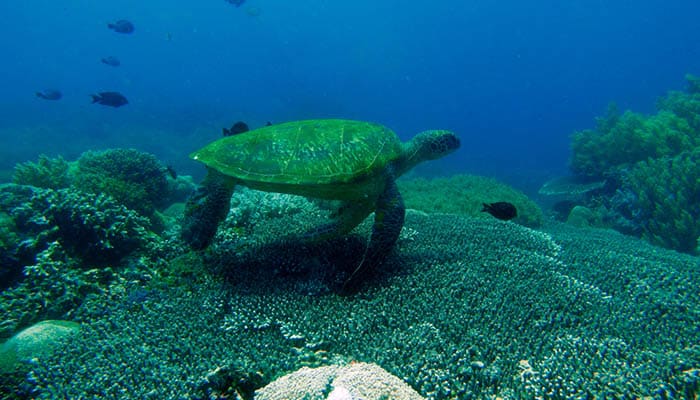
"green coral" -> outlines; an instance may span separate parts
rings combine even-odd
[[[698,78],[687,75],[689,87],[687,92],[672,91],[657,101],[657,113],[649,116],[628,111],[620,115],[615,105],[611,103],[605,116],[597,119],[597,128],[575,132],[572,137],[570,167],[573,172],[579,175],[598,178],[607,176],[614,172],[649,158],[654,158],[674,156],[683,151],[700,146],[700,84]]]
[[[24,185],[29,185],[44,188],[58,189],[68,187],[70,183],[69,168],[69,163],[60,156],[55,158],[51,158],[45,155],[40,155],[37,162],[27,162],[16,164],[12,178],[13,183]]]
[[[699,272],[695,257],[658,248],[608,230],[581,230],[562,224],[552,224],[543,232],[489,219],[478,219],[455,215],[408,212],[405,228],[414,235],[400,239],[394,255],[363,294],[341,298],[331,293],[311,295],[299,289],[299,282],[308,282],[309,276],[292,276],[278,273],[280,262],[289,262],[276,246],[263,253],[251,248],[245,255],[199,266],[208,277],[186,288],[170,286],[142,300],[142,307],[126,307],[110,299],[94,298],[106,311],[81,320],[84,330],[65,350],[34,366],[27,384],[34,398],[145,398],[154,393],[166,398],[213,398],[211,382],[222,378],[228,384],[233,376],[255,377],[254,387],[305,366],[310,357],[321,365],[336,364],[338,359],[372,362],[409,383],[419,393],[430,400],[498,398],[518,399],[653,398],[693,398],[698,394],[697,371],[700,366],[697,281]],[[316,262],[331,264],[340,260],[329,256],[335,250],[328,245]],[[306,250],[298,251],[291,262],[303,264],[312,262]],[[290,225],[279,218],[270,218],[269,224]],[[338,240],[333,244],[342,248],[351,242]],[[223,283],[222,272],[227,271],[228,279]]]
[[[156,210],[165,205],[163,201],[167,200],[168,186],[166,175],[166,169],[155,156],[133,149],[110,149],[103,151],[89,151],[83,154],[77,162],[78,166],[73,184],[77,189],[96,194],[103,193],[111,196],[119,203],[148,217],[153,217]]]
[[[527,226],[540,226],[542,219],[542,213],[539,207],[523,193],[494,179],[483,177],[467,175],[455,175],[447,178],[426,179],[422,178],[408,179],[399,179],[398,185],[407,208],[414,209],[430,213],[443,213],[462,214],[477,217],[491,218],[488,214],[481,212],[483,204],[500,201],[505,201],[514,204],[518,211],[518,215],[514,221]]]
[[[122,258],[146,244],[150,237],[147,227],[149,222],[145,218],[117,203],[108,195],[79,192],[72,189],[50,190],[37,191],[28,207],[35,213],[32,217],[35,224],[37,220],[48,228],[44,230],[46,238],[59,240],[64,247],[73,254],[81,258],[87,266],[116,263]]]
[[[649,158],[655,158],[675,155],[683,150],[700,144],[700,140],[694,132],[687,120],[670,111],[660,111],[657,115],[647,116],[627,111],[619,117],[610,116],[600,123],[597,130],[586,130],[574,133],[572,140],[572,148],[573,154],[570,163],[571,170],[577,174],[589,177],[603,177],[618,169]]]
[[[573,135],[572,144],[571,170],[578,176],[606,180],[606,191],[582,205],[595,209],[607,210],[607,219],[614,222],[615,228],[623,232],[641,235],[652,243],[684,252],[696,252],[700,227],[695,221],[700,217],[698,171],[698,154],[700,150],[700,79],[687,74],[688,87],[686,92],[672,91],[657,101],[657,113],[649,116],[628,111],[620,115],[615,106],[610,107],[606,116],[598,119],[596,129],[577,132]]]
[[[629,187],[638,197],[637,205],[645,215],[644,237],[654,244],[684,252],[692,253],[697,252],[698,242],[700,235],[700,177],[700,147],[671,158],[650,159],[637,164],[631,171],[629,175]]]

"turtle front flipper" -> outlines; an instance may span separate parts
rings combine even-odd
[[[230,207],[231,198],[235,185],[235,181],[215,170],[210,168],[206,177],[195,193],[189,198],[185,206],[184,219],[182,224],[181,237],[193,250],[201,250],[206,248],[211,242],[218,228],[219,223],[225,219]]]
[[[403,200],[393,177],[388,177],[384,191],[379,197],[376,204],[375,219],[370,240],[362,260],[345,282],[343,286],[343,292],[348,293],[354,292],[372,268],[382,263],[386,258],[394,246],[403,227],[405,215],[405,208]]]

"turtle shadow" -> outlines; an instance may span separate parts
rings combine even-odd
[[[367,245],[366,238],[358,235],[348,235],[340,238],[332,239],[317,243],[312,243],[294,239],[283,239],[252,246],[234,257],[226,257],[215,262],[220,270],[218,271],[229,285],[248,292],[279,290],[310,296],[329,294],[350,295],[360,292],[369,285],[380,284],[385,271],[382,267],[367,272],[362,278],[360,285],[349,289],[343,286],[362,261]]]

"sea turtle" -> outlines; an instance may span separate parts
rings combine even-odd
[[[406,143],[402,143],[393,131],[379,124],[359,121],[334,119],[322,119],[291,122],[268,126],[241,134],[222,138],[191,154],[191,158],[204,163],[208,169],[208,175],[194,196],[187,203],[182,237],[195,249],[206,248],[215,234],[219,223],[226,216],[234,186],[240,184],[256,190],[285,193],[323,199],[340,200],[342,205],[332,223],[318,228],[307,234],[308,239],[320,240],[349,232],[374,211],[375,215],[371,237],[363,260],[347,281],[352,284],[369,268],[383,261],[397,240],[403,225],[405,209],[395,179],[423,161],[439,158],[456,150],[461,145],[455,134],[445,130],[433,130],[422,132]]]

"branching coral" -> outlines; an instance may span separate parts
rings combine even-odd
[[[37,162],[25,162],[16,165],[12,179],[14,183],[22,185],[29,185],[44,188],[58,189],[68,187],[70,183],[69,170],[69,163],[60,156],[56,158],[51,158],[45,155],[40,155]]]
[[[98,297],[93,299],[108,310],[84,321],[84,333],[63,351],[33,366],[30,385],[36,398],[82,398],[98,392],[102,397],[142,398],[153,392],[168,398],[209,398],[222,386],[207,384],[223,376],[224,386],[231,384],[230,376],[252,376],[258,386],[309,364],[337,364],[337,360],[372,362],[401,379],[430,400],[481,398],[605,398],[642,397],[693,398],[698,392],[695,370],[700,368],[697,325],[698,271],[697,258],[657,248],[610,231],[577,229],[555,224],[547,233],[487,219],[408,212],[406,226],[416,232],[414,240],[398,243],[398,249],[367,290],[357,296],[339,297],[331,293],[310,296],[295,289],[298,278],[274,274],[283,255],[273,246],[264,255],[252,248],[250,257],[227,259],[230,281],[224,284],[214,275],[187,289],[168,287],[160,295],[144,298],[142,307],[124,307]],[[293,254],[295,264],[309,262],[309,254],[301,250]],[[249,264],[250,259],[268,258],[268,263]],[[232,366],[243,373],[222,373]],[[345,247],[348,242],[336,241],[332,246]],[[205,264],[202,271],[216,269],[215,265]],[[336,250],[328,246],[325,255]]]
[[[88,265],[117,263],[120,259],[138,248],[148,240],[147,219],[117,203],[110,196],[103,194],[98,195],[80,192],[70,189],[40,191],[33,197],[29,206],[35,213],[33,217],[34,222],[39,221],[47,226],[49,231],[55,226],[55,230],[47,236],[59,240],[65,248],[80,258]]]
[[[104,193],[109,195],[128,208],[136,211],[145,216],[151,217],[157,208],[163,206],[168,197],[168,184],[166,178],[166,169],[155,156],[133,149],[111,149],[103,151],[90,151],[83,154],[78,161],[78,166],[73,184],[77,189],[95,194]]]
[[[655,158],[674,155],[683,150],[698,144],[698,138],[694,137],[693,131],[686,120],[671,112],[662,111],[655,115],[649,117],[627,111],[612,122],[600,123],[599,130],[586,130],[575,133],[572,138],[572,148],[573,154],[569,165],[574,173],[585,176],[600,178],[612,173],[615,169],[630,165],[648,158]]]
[[[620,116],[614,107],[610,108],[606,117],[598,119],[598,127],[594,130],[587,130],[575,133],[572,140],[573,153],[570,163],[571,170],[579,176],[607,179],[606,192],[584,204],[593,209],[598,208],[607,220],[624,222],[612,224],[616,229],[629,233],[638,234],[642,231],[645,238],[653,243],[685,252],[696,252],[700,227],[695,221],[700,217],[698,171],[698,153],[700,149],[700,79],[687,74],[688,92],[671,91],[657,102],[658,113],[646,116],[628,111]]]
[[[637,204],[645,218],[644,237],[653,243],[680,251],[692,253],[697,251],[700,234],[700,169],[700,147],[692,151],[683,153],[673,158],[651,159],[636,165],[629,175],[629,189],[637,195],[638,200]]]

